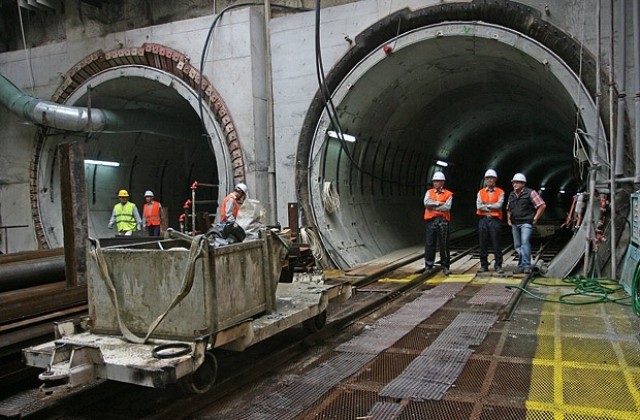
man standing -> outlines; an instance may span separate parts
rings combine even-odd
[[[425,207],[424,216],[426,223],[425,254],[425,271],[433,268],[435,260],[435,243],[437,238],[439,244],[441,266],[445,275],[450,275],[449,236],[449,231],[450,213],[453,193],[451,191],[444,189],[445,175],[441,172],[435,172],[432,177],[433,187],[426,192],[423,202]]]
[[[240,205],[239,203],[243,201],[247,194],[248,190],[246,184],[242,183],[238,183],[235,187],[233,191],[226,196],[223,200],[220,206],[220,222],[235,222],[236,220]]]
[[[152,191],[149,190],[145,192],[145,203],[143,206],[143,226],[145,226],[148,232],[149,236],[160,236],[161,216],[161,210],[162,208],[159,202],[154,200],[154,195]]]
[[[480,272],[489,272],[488,253],[489,244],[491,244],[494,254],[494,268],[497,273],[503,273],[502,264],[503,258],[500,243],[500,233],[502,225],[502,208],[504,201],[504,191],[500,188],[496,186],[497,176],[496,170],[488,169],[484,174],[485,186],[477,194],[476,205],[477,209],[476,213],[480,218],[478,227],[480,247],[480,261],[481,265]]]
[[[514,273],[531,273],[531,250],[530,239],[534,225],[536,224],[546,208],[546,204],[540,196],[535,190],[525,187],[526,181],[525,175],[521,173],[516,173],[513,177],[512,182],[513,190],[508,197],[507,209],[508,223],[512,228],[514,247],[519,256],[518,268]]]
[[[131,236],[134,231],[141,230],[142,221],[139,214],[136,205],[128,201],[129,195],[125,189],[118,191],[119,203],[115,203],[113,210],[108,226],[109,229],[112,229],[115,223],[119,236]]]

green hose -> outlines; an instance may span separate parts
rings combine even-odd
[[[638,297],[638,288],[640,285],[640,264],[636,269],[633,277],[631,286],[632,286],[631,294],[632,302],[632,307],[635,314],[640,317],[640,303]]]

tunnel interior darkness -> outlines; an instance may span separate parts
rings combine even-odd
[[[374,52],[363,61],[370,64],[355,67],[333,95],[343,132],[357,137],[354,143],[343,143],[328,136],[325,131],[334,129],[324,113],[318,125],[309,163],[310,200],[316,222],[326,248],[337,266],[350,266],[401,248],[422,243],[424,235],[422,200],[434,171],[442,170],[448,178],[445,187],[453,191],[452,231],[476,227],[475,199],[486,169],[493,168],[499,173],[498,185],[508,194],[511,190],[510,178],[517,172],[525,173],[530,186],[540,191],[547,204],[544,223],[559,225],[568,211],[573,194],[585,190],[585,168],[580,159],[574,159],[574,133],[590,124],[584,117],[586,98],[580,104],[579,92],[568,92],[567,80],[561,81],[559,64],[535,57],[524,51],[534,42],[510,31],[502,32],[495,28],[462,24],[408,33],[405,44],[386,43],[393,48],[391,53]],[[339,198],[339,208],[335,211],[329,205],[332,190]],[[345,154],[344,145],[349,148],[353,161]]]
[[[49,244],[53,246],[62,246],[63,241],[60,200],[60,183],[56,147],[63,141],[81,141],[85,145],[85,159],[120,163],[117,167],[85,163],[86,188],[88,201],[88,213],[89,235],[100,237],[112,236],[115,232],[108,230],[107,226],[119,189],[126,189],[141,214],[145,191],[150,190],[168,211],[170,227],[179,228],[178,218],[183,212],[183,205],[191,196],[191,186],[194,181],[216,185],[220,184],[216,157],[206,136],[202,135],[200,119],[188,101],[173,88],[157,81],[141,77],[127,76],[112,78],[91,88],[90,95],[84,94],[72,105],[106,109],[142,109],[152,111],[157,118],[173,121],[188,134],[181,138],[171,137],[165,133],[131,132],[98,132],[67,138],[49,136],[42,153],[46,156],[39,171],[40,211]],[[197,211],[216,212],[219,189],[201,187],[196,191]]]

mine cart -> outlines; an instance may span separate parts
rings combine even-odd
[[[215,380],[217,365],[212,349],[219,348],[240,351],[281,331],[301,323],[311,330],[322,328],[325,318],[329,298],[349,299],[351,292],[350,286],[324,286],[321,274],[308,276],[308,280],[289,283],[278,283],[288,244],[273,232],[263,231],[258,239],[214,248],[203,234],[194,238],[172,231],[166,239],[131,245],[103,247],[94,239],[88,260],[88,288],[89,316],[78,326],[71,322],[55,324],[56,340],[23,350],[27,365],[47,369],[39,376],[44,382],[42,389],[51,392],[106,379],[160,388],[176,382],[189,392],[206,392]]]

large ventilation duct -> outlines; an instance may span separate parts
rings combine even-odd
[[[74,132],[137,132],[153,134],[174,138],[184,138],[191,139],[199,137],[201,133],[200,127],[185,126],[178,120],[169,118],[145,109],[132,109],[112,110],[93,108],[68,106],[32,97],[23,92],[6,78],[0,74],[0,103],[19,118],[35,124],[62,130]]]

